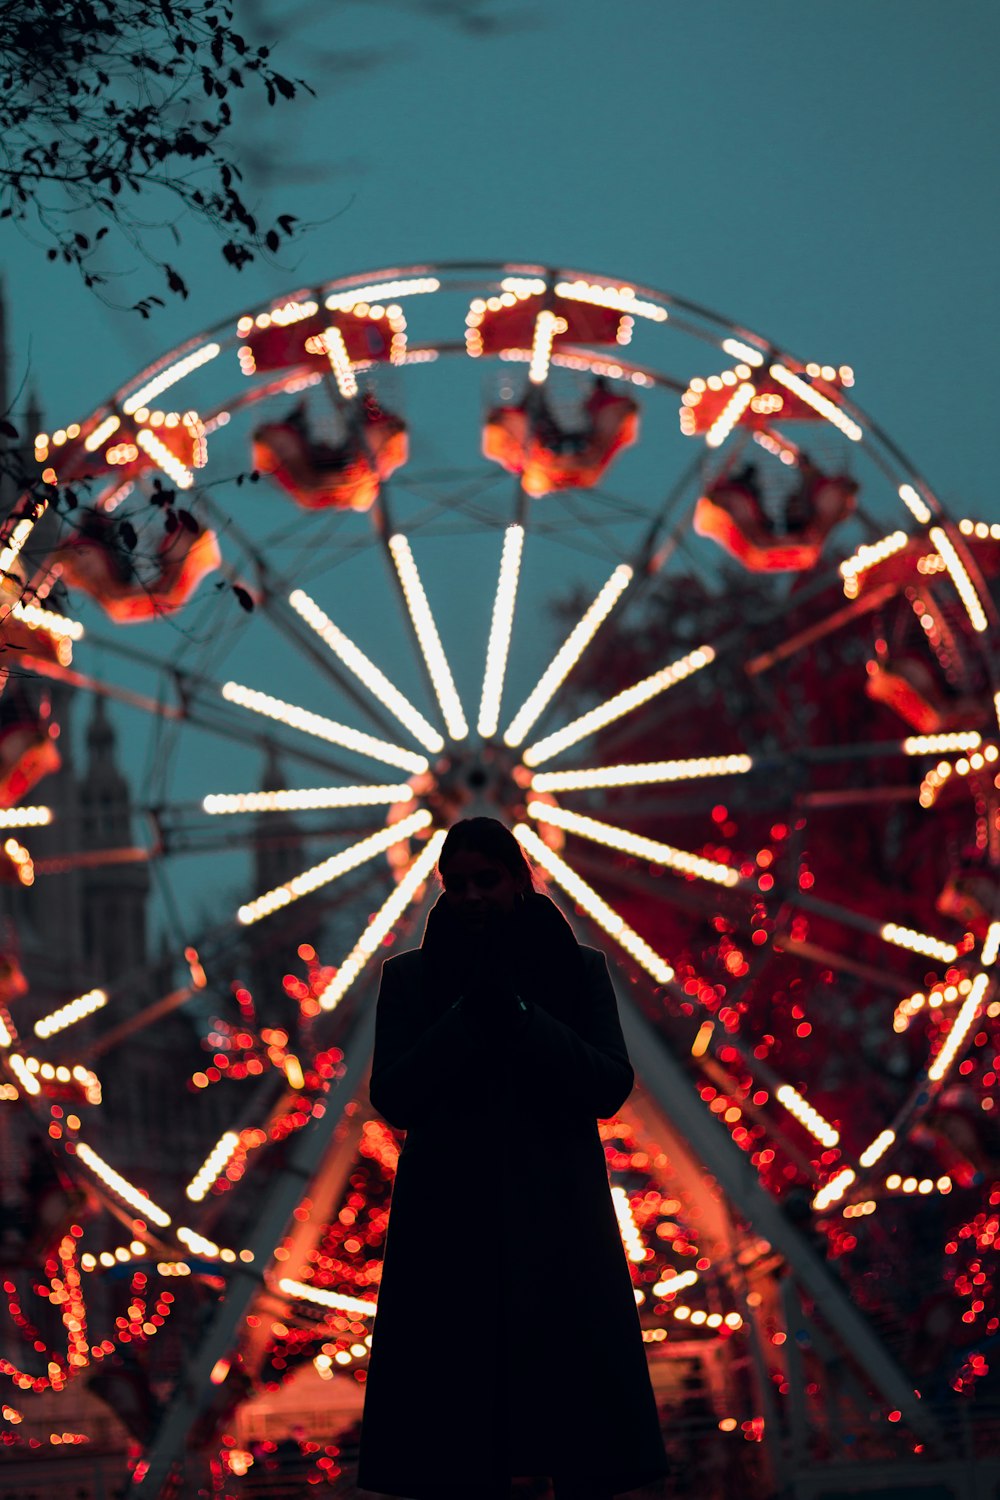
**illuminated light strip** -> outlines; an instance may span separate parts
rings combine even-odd
[[[519,745],[583,653],[633,577],[633,569],[623,563],[615,569],[558,651],[504,733],[504,741],[510,748]]]
[[[574,902],[579,906],[611,937],[659,984],[668,984],[674,977],[674,969],[638,935],[610,905],[606,902],[525,824],[517,824],[512,831],[532,858],[550,874]]]
[[[686,874],[731,888],[741,882],[738,872],[730,867],[579,814],[538,801],[530,801],[527,806],[527,813],[538,822],[560,828],[607,847],[614,848]]]
[[[216,343],[209,343],[187,355],[153,378],[124,402],[122,409],[126,415],[130,415],[190,373],[218,356],[222,347]],[[93,445],[99,446],[103,438]]]
[[[507,526],[505,533],[487,651],[477,730],[482,738],[491,738],[497,731],[516,600],[525,529],[519,525]]]
[[[47,509],[47,501],[37,500],[32,502],[35,514],[29,517],[23,517],[16,522],[0,553],[0,576],[9,573],[11,568],[35,526]]]
[[[839,571],[845,580],[855,580],[859,574],[871,568],[905,547],[909,539],[904,531],[898,530],[873,544],[862,544],[852,556],[844,560],[839,566]]]
[[[209,794],[203,799],[202,808],[209,815],[297,811],[359,806],[386,805],[399,805],[413,800],[414,793],[406,783],[385,785],[287,790],[230,794]]]
[[[234,682],[226,682],[221,689],[221,695],[225,700],[321,739],[417,774],[428,770],[428,761],[424,757],[333,721],[314,713]]]
[[[333,1010],[372,956],[377,950],[432,872],[446,835],[443,830],[437,830],[411,865],[340,966],[334,978],[318,997],[318,1003],[323,1010]]]
[[[840,1201],[850,1186],[856,1179],[856,1173],[853,1168],[847,1167],[842,1169],[823,1187],[818,1191],[812,1202],[813,1210],[823,1211],[834,1203]]]
[[[786,465],[794,464],[799,454],[799,449],[787,439],[781,439],[776,432],[763,430],[755,430],[752,435],[754,442],[779,459]]]
[[[616,765],[585,770],[539,773],[532,775],[531,788],[540,792],[550,792],[660,783],[748,773],[753,768],[753,758],[747,755],[737,755],[695,758],[684,760]]]
[[[890,1128],[886,1128],[879,1134],[859,1157],[859,1165],[863,1168],[869,1168],[878,1162],[896,1139],[896,1132]]]
[[[706,432],[705,440],[708,447],[717,448],[725,441],[755,395],[755,387],[750,382],[744,382],[734,392],[720,414]]]
[[[343,336],[338,328],[331,326],[326,329],[321,336],[331,369],[341,395],[346,400],[350,400],[358,394],[357,381],[353,372]]]
[[[983,741],[981,735],[975,731],[967,731],[907,737],[902,743],[903,753],[911,756],[954,751],[977,750]]]
[[[928,536],[936,548],[950,575],[974,630],[980,633],[988,628],[988,620],[974,585],[951,541],[943,529],[936,526],[929,529]]]
[[[53,821],[53,813],[49,807],[41,806],[24,806],[8,809],[0,809],[0,829],[23,827],[49,826]]]
[[[636,298],[634,291],[630,286],[610,287],[588,282],[582,279],[572,282],[558,282],[555,288],[557,296],[638,316],[660,323],[667,322],[669,315],[667,310],[660,305]]]
[[[634,1263],[643,1262],[646,1257],[646,1247],[635,1220],[626,1190],[618,1184],[611,1187],[611,1194],[623,1245],[628,1259]]]
[[[373,1301],[356,1298],[317,1287],[289,1278],[282,1278],[278,1284],[281,1291],[296,1299],[312,1302],[320,1306],[358,1314],[362,1316],[375,1316],[378,1305]]]
[[[362,286],[348,291],[332,294],[326,298],[325,305],[328,310],[342,310],[349,311],[360,302],[369,302],[383,301],[397,296],[426,294],[438,291],[442,283],[434,276],[393,281],[378,285]]]
[[[690,1286],[697,1284],[700,1279],[699,1274],[691,1269],[666,1277],[653,1285],[651,1289],[652,1293],[657,1296],[663,1296],[683,1289]]]
[[[85,1017],[94,1013],[108,1003],[107,993],[102,989],[96,988],[70,1001],[34,1023],[34,1032],[40,1039],[47,1039],[53,1035],[69,1027]]]
[[[786,1083],[779,1086],[775,1093],[776,1099],[822,1144],[828,1148],[835,1146],[840,1140],[839,1132],[792,1086]]]
[[[388,546],[399,577],[408,611],[450,736],[457,741],[467,737],[468,727],[451,672],[408,540],[404,535],[398,533],[389,538]]]
[[[16,1039],[16,1034],[12,1028],[13,1024],[7,1011],[0,1007],[0,1047],[5,1048],[11,1047]]]
[[[194,482],[194,475],[151,430],[144,427],[139,430],[136,436],[136,442],[162,471],[181,489],[191,488]]]
[[[316,602],[300,588],[289,594],[289,602],[299,615],[320,637],[329,648],[373,694],[429,751],[436,753],[444,748],[444,740],[438,732],[370,660],[360,648],[335,625]]]
[[[249,925],[330,883],[342,875],[406,839],[432,822],[431,812],[421,809],[401,821],[384,828],[240,907],[237,912],[237,920],[243,925]]]
[[[223,1248],[187,1226],[179,1226],[176,1232],[177,1239],[188,1247],[192,1253],[231,1263],[236,1262],[237,1254],[231,1249]],[[239,1257],[245,1260],[254,1258],[247,1251]]]
[[[12,836],[3,841],[3,851],[14,865],[17,878],[22,885],[29,886],[34,883],[34,867],[29,850]]]
[[[535,324],[529,370],[529,381],[534,384],[543,384],[547,376],[552,352],[553,339],[556,335],[567,331],[568,325],[565,319],[554,314],[546,308],[538,313]]]
[[[722,350],[735,358],[740,359],[753,366],[757,367],[764,363],[765,356],[761,351],[734,338],[726,338],[721,345]]]
[[[55,611],[49,610],[34,604],[19,601],[12,606],[10,612],[14,617],[23,621],[29,628],[42,630],[54,636],[72,641],[79,641],[84,635],[84,626],[75,620],[68,619]]]
[[[84,441],[84,447],[87,452],[93,452],[101,446],[105,440],[120,427],[120,418],[115,414],[111,414],[102,421],[87,437]],[[136,405],[142,405],[142,401],[137,401]]]
[[[994,921],[990,923],[980,956],[980,961],[984,968],[992,966],[996,961],[1000,948],[1000,921]]]
[[[530,767],[538,765],[596,730],[614,721],[708,665],[715,659],[714,647],[703,645],[578,718],[562,729],[536,742],[524,752],[523,761]]]
[[[903,1177],[900,1173],[892,1173],[885,1179],[885,1187],[890,1192],[900,1192],[905,1195],[918,1194],[925,1197],[936,1191],[945,1195],[953,1190],[953,1182],[949,1176],[943,1175],[936,1180],[928,1178],[919,1179],[914,1176]]]
[[[957,949],[952,945],[939,940],[929,935],[900,926],[891,922],[883,925],[880,930],[880,935],[884,941],[909,951],[945,962],[953,962],[958,956]]]
[[[41,1092],[41,1086],[35,1073],[29,1067],[24,1057],[17,1053],[12,1053],[9,1059],[10,1068],[26,1093],[36,1096]]]
[[[918,522],[922,524],[928,523],[932,518],[932,512],[920,497],[915,489],[910,484],[901,484],[898,489],[899,496]]]
[[[219,1140],[185,1189],[186,1196],[193,1202],[201,1202],[240,1144],[239,1134],[233,1131],[227,1131]]]
[[[863,436],[863,429],[845,414],[838,406],[780,364],[772,364],[769,369],[771,376],[795,394],[820,415],[829,421],[853,441],[860,441]]]
[[[146,1194],[129,1182],[105,1162],[90,1146],[83,1142],[76,1142],[76,1156],[119,1197],[143,1216],[162,1228],[171,1224],[170,1215],[154,1203]]]
[[[975,978],[969,993],[955,1019],[942,1048],[928,1070],[928,1080],[935,1082],[942,1080],[948,1072],[977,1017],[981,1004],[989,985],[989,976],[980,972]]]

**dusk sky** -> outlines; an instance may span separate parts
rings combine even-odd
[[[135,369],[217,318],[300,284],[383,265],[478,257],[571,264],[665,288],[744,322],[807,358],[851,362],[857,373],[856,398],[909,454],[946,499],[960,506],[995,507],[989,391],[1000,344],[1000,300],[997,296],[1000,8],[982,1],[945,6],[934,0],[845,0],[804,6],[792,0],[716,0],[700,7],[667,0],[552,0],[538,5],[489,0],[467,11],[482,24],[464,27],[449,19],[457,4],[274,4],[242,5],[241,25],[275,33],[279,65],[311,82],[320,97],[253,113],[253,157],[270,157],[261,207],[323,222],[281,260],[238,275],[227,272],[209,238],[191,234],[177,259],[193,290],[144,325],[134,314],[106,310],[68,270],[53,269],[7,225],[2,233],[16,372],[29,368],[52,424],[85,412]],[[144,266],[121,285],[128,295],[149,288]]]
[[[143,323],[135,313],[111,310],[5,225],[2,246],[15,386],[24,377],[39,393],[49,429],[82,417],[137,370],[205,327],[292,290],[355,272],[433,260],[497,259],[569,266],[660,288],[728,316],[805,358],[855,367],[854,397],[924,474],[954,514],[998,520],[992,423],[1000,318],[997,290],[1000,7],[985,3],[944,6],[936,0],[853,0],[805,5],[789,0],[715,0],[699,7],[668,0],[556,0],[534,5],[510,1],[278,5],[262,0],[240,7],[245,31],[274,41],[278,67],[309,80],[319,97],[246,112],[240,129],[261,218],[285,211],[317,224],[279,258],[238,275],[226,269],[209,234],[185,229],[180,251],[154,230],[152,242],[179,267],[192,290]],[[233,772],[218,745],[207,777],[184,794],[251,785],[260,768]],[[154,272],[133,257],[135,272],[114,287],[123,302],[155,288]],[[127,753],[133,771],[150,762],[135,743]]]

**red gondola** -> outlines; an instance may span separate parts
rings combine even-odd
[[[221,557],[215,533],[202,527],[195,532],[180,524],[162,538],[157,551],[158,571],[149,579],[138,576],[130,558],[111,542],[110,524],[102,517],[93,517],[85,529],[73,534],[49,559],[49,567],[58,567],[64,582],[92,596],[116,623],[140,623],[177,610],[189,601],[203,578],[219,567]]]
[[[829,533],[855,509],[858,483],[846,475],[826,476],[803,454],[798,458],[799,483],[785,499],[782,517],[776,526],[764,509],[751,463],[732,476],[723,477],[697,502],[693,522],[696,533],[709,537],[751,571],[805,571],[815,566]]]
[[[520,475],[524,491],[535,498],[563,489],[592,487],[599,482],[617,453],[637,440],[638,432],[638,404],[630,397],[613,392],[602,378],[597,379],[584,405],[585,425],[578,429],[563,428],[555,420],[540,391],[532,391],[519,406],[493,408],[483,428],[482,452],[509,472]]]
[[[352,423],[342,443],[330,445],[316,438],[309,429],[304,404],[300,403],[283,421],[264,424],[253,432],[252,441],[254,467],[269,475],[303,507],[309,509],[338,508],[364,511],[371,507],[378,495],[381,483],[406,462],[408,455],[408,433],[402,419],[382,409],[370,393],[364,395],[357,423]]]
[[[60,769],[61,759],[55,741],[56,730],[49,719],[35,713],[25,704],[15,717],[0,727],[0,808],[11,808],[20,803],[43,777]]]

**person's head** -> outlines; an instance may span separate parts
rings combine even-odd
[[[479,931],[514,913],[519,902],[533,889],[531,869],[518,841],[503,823],[488,817],[476,817],[461,820],[453,825],[446,836],[438,861],[438,872],[442,881],[448,906],[470,930]]]

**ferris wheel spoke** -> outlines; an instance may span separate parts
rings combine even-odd
[[[416,855],[406,872],[371,920],[354,946],[338,968],[334,977],[317,998],[322,1011],[330,1011],[336,1008],[369,961],[415,900],[431,875],[445,838],[445,832],[439,829],[434,831],[424,848]]]
[[[557,772],[537,772],[532,775],[530,785],[536,792],[558,792],[695,781],[711,778],[746,775],[755,767],[754,758],[748,755],[738,754],[655,762],[611,765]]]
[[[637,963],[660,985],[668,984],[674,977],[674,970],[668,962],[652,949],[598,893],[562,859],[549,848],[530,827],[523,823],[515,826],[513,832],[533,860],[546,870],[572,900]]]
[[[468,726],[432,612],[407,538],[400,531],[390,535],[385,531],[383,538],[398,588],[433,691],[440,708],[450,737],[459,741],[468,736]]]
[[[528,802],[526,811],[536,822],[561,829],[600,845],[634,855],[682,874],[729,888],[747,884],[733,867],[628,831],[619,827],[536,800]]]
[[[774,945],[776,951],[788,952],[822,968],[827,968],[859,978],[875,985],[881,990],[893,995],[910,996],[913,986],[899,976],[870,964],[864,963],[842,950],[834,950],[807,940],[792,937],[787,931],[775,932]]]
[[[504,743],[513,748],[521,744],[531,727],[535,724],[573,668],[580,660],[602,624],[608,617],[631,581],[633,571],[626,565],[620,565],[613,572],[558,650],[504,732]]]
[[[505,530],[482,684],[477,731],[483,740],[492,739],[498,728],[510,641],[512,632],[525,531],[523,522],[519,519]],[[525,495],[520,491],[522,502]]]
[[[295,705],[239,683],[229,681],[219,689],[222,699],[248,711],[270,718],[306,734],[353,751],[358,754],[417,774],[429,768],[425,757]]]
[[[929,934],[905,927],[890,920],[881,920],[831,901],[808,895],[800,891],[794,897],[795,906],[835,921],[844,926],[865,932],[902,951],[932,959],[944,964],[953,963],[958,957],[958,950],[954,945]]]
[[[421,809],[396,823],[381,829],[344,850],[241,906],[237,913],[237,920],[245,926],[254,923],[299,899],[329,884],[350,870],[409,838],[432,822],[431,812]]]
[[[711,645],[703,645],[592,709],[563,728],[530,745],[523,753],[524,764],[533,768],[600,729],[629,714],[714,661],[716,653]]]

